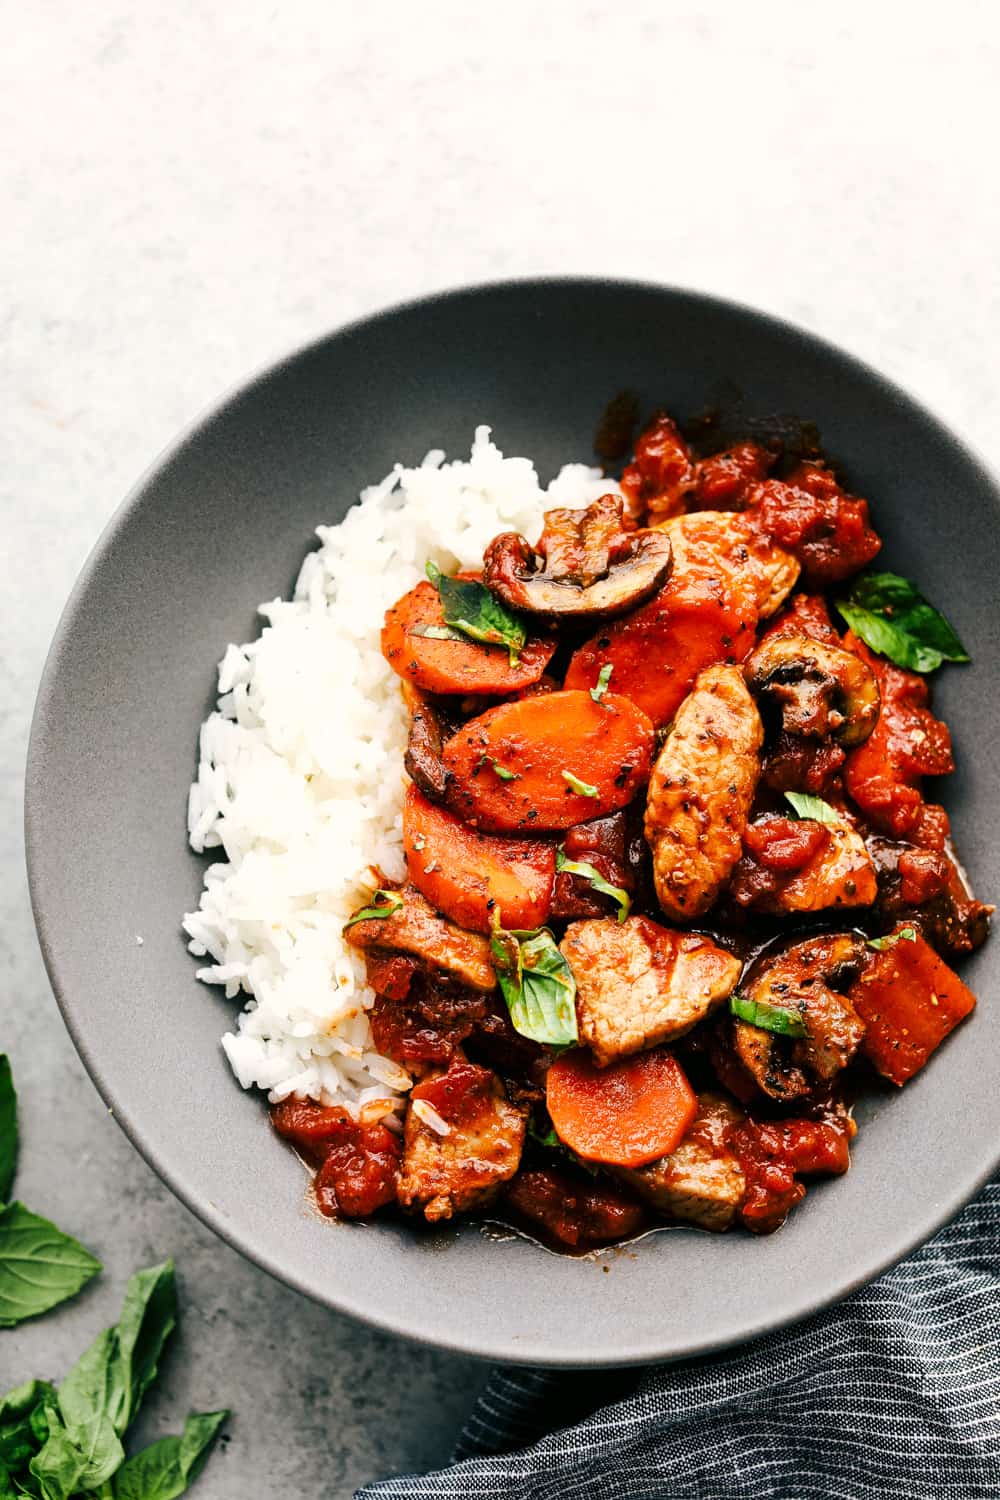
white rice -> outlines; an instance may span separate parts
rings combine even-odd
[[[397,1099],[411,1084],[406,1072],[374,1049],[366,1011],[374,1001],[360,957],[342,940],[342,925],[373,887],[372,865],[394,880],[403,876],[401,821],[407,720],[397,679],[380,654],[384,610],[422,579],[428,557],[446,571],[480,565],[485,544],[500,530],[514,529],[536,539],[544,510],[554,504],[578,507],[616,486],[582,464],[568,465],[545,491],[528,458],[503,458],[485,426],[477,428],[469,462],[443,463],[443,452],[430,452],[419,469],[396,468],[384,481],[367,490],[338,526],[317,528],[322,545],[305,559],[292,598],[260,605],[267,623],[257,641],[228,647],[218,669],[219,704],[201,728],[198,774],[188,801],[190,845],[198,852],[220,848],[224,857],[206,869],[200,907],[182,919],[193,955],[211,958],[197,976],[247,1000],[222,1044],[240,1084],[265,1089],[272,1103],[294,1093],[357,1109],[375,1099]]]

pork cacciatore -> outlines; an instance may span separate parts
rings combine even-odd
[[[805,1195],[804,1179],[848,1170],[854,1096],[865,1081],[905,1085],[976,1002],[950,966],[985,940],[991,909],[974,899],[950,843],[948,815],[926,795],[927,781],[954,768],[948,728],[930,711],[927,673],[966,656],[954,630],[905,578],[870,568],[881,547],[865,501],[846,492],[828,463],[750,441],[699,456],[666,414],[646,428],[616,490],[581,510],[551,509],[537,539],[506,532],[489,542],[480,572],[447,577],[438,567],[387,612],[381,649],[400,679],[410,718],[403,830],[407,882],[380,885],[347,925],[347,941],[365,957],[374,1045],[412,1078],[403,1121],[390,1103],[349,1111],[293,1097],[273,1106],[273,1123],[317,1169],[313,1191],[324,1214],[359,1219],[393,1204],[431,1222],[488,1210],[565,1249],[612,1242],[662,1220],[771,1232]]]

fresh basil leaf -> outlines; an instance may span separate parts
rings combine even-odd
[[[58,1406],[66,1436],[83,1457],[85,1466],[79,1483],[87,1488],[96,1488],[111,1476],[124,1461],[124,1452],[111,1415],[121,1384],[118,1374],[119,1351],[117,1329],[108,1327],[97,1337],[60,1385],[58,1393]]]
[[[18,1148],[17,1103],[9,1057],[5,1054],[0,1054],[0,1204],[7,1200],[12,1187],[15,1174]]]
[[[87,1459],[71,1440],[61,1424],[53,1422],[43,1448],[32,1458],[28,1471],[38,1483],[43,1500],[69,1500],[79,1490],[86,1487]]]
[[[357,911],[344,925],[343,931],[362,921],[372,919],[385,919],[401,908],[403,904],[403,898],[396,892],[379,889],[375,891],[372,899],[374,904]]]
[[[600,670],[597,683],[590,691],[590,695],[595,702],[600,702],[608,688],[613,669],[613,664],[607,662]]]
[[[470,638],[488,644],[507,646],[512,666],[517,662],[526,640],[526,631],[522,622],[514,615],[480,582],[447,577],[432,561],[426,563],[426,574],[438,591],[445,622]]]
[[[170,1436],[155,1442],[128,1459],[113,1480],[113,1500],[173,1500],[184,1494],[206,1461],[219,1429],[230,1413],[224,1411],[189,1415],[181,1436]]]
[[[17,1500],[18,1491],[15,1487],[15,1482],[5,1464],[0,1459],[0,1500]]]
[[[174,1264],[169,1260],[136,1273],[128,1284],[117,1329],[119,1379],[111,1415],[117,1432],[123,1433],[137,1414],[145,1393],[156,1378],[161,1353],[176,1324],[177,1303]]]
[[[869,940],[867,946],[877,951],[883,951],[893,948],[901,940],[915,942],[917,938],[917,931],[912,927],[906,926],[893,933],[874,939]]]
[[[598,788],[580,779],[573,773],[564,769],[561,773],[562,778],[567,782],[571,789],[580,795],[590,798],[599,798]]]
[[[799,818],[814,821],[828,825],[836,825],[843,821],[840,814],[823,799],[809,794],[786,791],[784,795]]]
[[[41,1440],[37,1435],[31,1417],[36,1408],[42,1408],[45,1402],[55,1402],[55,1389],[46,1381],[30,1380],[7,1393],[0,1401],[0,1474],[5,1467],[11,1473],[25,1466],[47,1436],[47,1422]]]
[[[836,602],[837,609],[851,629],[873,650],[904,668],[924,673],[936,670],[945,661],[968,662],[970,658],[955,631],[942,614],[932,606],[912,583],[899,575],[887,572],[863,575],[856,579],[847,598]]]
[[[624,922],[630,911],[630,896],[624,888],[616,887],[604,879],[593,865],[582,861],[572,861],[567,859],[563,848],[558,848],[556,855],[556,872],[565,872],[588,880],[595,891],[610,897],[618,904],[618,923]]]
[[[532,931],[506,931],[500,925],[499,913],[495,912],[491,934],[491,947],[500,987],[514,1027],[522,1035],[543,1044],[563,1047],[579,1040],[575,1004],[576,987],[571,968],[559,950],[551,932],[544,928]]]
[[[757,1002],[738,994],[733,994],[728,1002],[731,1015],[761,1029],[777,1034],[797,1037],[806,1036],[806,1029],[801,1015],[795,1010],[770,1004],[766,1002]]]
[[[0,1210],[0,1327],[11,1327],[28,1318],[40,1315],[76,1294],[101,1268],[101,1264],[77,1241],[40,1216],[35,1215],[17,1201]]]

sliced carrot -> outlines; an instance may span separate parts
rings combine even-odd
[[[559,1057],[547,1072],[546,1105],[556,1132],[565,1145],[586,1160],[633,1168],[664,1158],[674,1151],[697,1114],[697,1099],[675,1057],[661,1049],[633,1056],[600,1069],[595,1066],[588,1053],[580,1049]]]
[[[865,972],[850,991],[851,1002],[868,1027],[861,1049],[883,1076],[901,1086],[923,1067],[940,1043],[976,1006],[976,997],[922,937],[899,936],[893,945],[873,954]]]
[[[556,648],[555,638],[545,635],[530,636],[513,665],[506,646],[484,644],[471,639],[439,639],[420,633],[427,629],[440,630],[447,629],[437,589],[430,582],[421,582],[387,611],[381,638],[382,654],[396,673],[429,693],[505,695],[538,682]]]
[[[445,808],[433,804],[412,784],[406,791],[403,814],[403,840],[410,880],[438,910],[465,929],[489,932],[492,912],[498,911],[502,927],[510,929],[532,929],[544,925],[548,917],[555,872],[555,846],[538,840],[514,839],[483,833],[469,826]]]
[[[447,799],[460,817],[480,828],[499,832],[559,830],[604,816],[628,804],[648,777],[654,741],[653,725],[644,713],[624,697],[608,692],[596,703],[587,691],[558,691],[497,706],[467,723],[445,746],[442,758],[449,775]]]
[[[565,679],[565,688],[590,689],[596,686],[602,667],[611,665],[611,690],[625,696],[642,709],[657,726],[670,722],[701,670],[718,662],[740,662],[753,646],[756,611],[740,593],[728,587],[720,577],[711,578],[685,573],[671,579],[657,596],[623,619],[610,622],[574,652]]]

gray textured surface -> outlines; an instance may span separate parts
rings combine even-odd
[[[0,1374],[58,1373],[115,1307],[128,1270],[172,1249],[183,1272],[186,1328],[149,1421],[178,1420],[187,1403],[236,1407],[232,1441],[200,1482],[206,1500],[266,1493],[342,1497],[363,1477],[441,1458],[481,1371],[365,1332],[277,1287],[207,1235],[163,1190],[104,1114],[61,1028],[34,946],[21,869],[19,787],[28,715],[46,644],[77,567],[123,491],[175,430],[245,372],[342,319],[420,290],[503,274],[574,270],[650,276],[739,296],[815,327],[910,386],[993,459],[1000,457],[995,349],[1000,325],[995,263],[1000,217],[994,158],[998,18],[987,4],[953,4],[947,28],[887,3],[839,5],[834,21],[787,2],[725,15],[723,7],[634,3],[610,17],[581,4],[509,4],[485,13],[451,1],[426,7],[189,3],[71,7],[40,0],[28,10],[6,3],[0,82],[3,349],[0,489],[4,542],[2,907],[3,1031],[20,1081],[26,1135],[20,1194],[80,1234],[107,1261],[106,1277],[71,1310],[1,1337]]]

